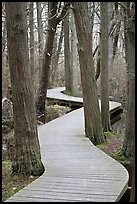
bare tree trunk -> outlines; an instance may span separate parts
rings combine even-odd
[[[106,2],[102,2],[100,3],[101,21],[101,40],[100,45],[101,63],[101,114],[103,130],[105,131],[109,131],[110,129],[110,120],[109,103],[109,99],[108,82],[108,36],[108,3]]]
[[[41,175],[44,171],[44,167],[41,161],[40,148],[38,139],[37,126],[33,93],[30,73],[29,66],[29,53],[27,41],[27,18],[25,10],[25,2],[5,2],[6,8],[7,32],[7,40],[9,59],[10,74],[11,78],[12,98],[13,103],[14,125],[15,149],[15,153],[14,157],[12,161],[12,174],[37,175],[37,176]]]
[[[126,50],[125,51],[126,55],[127,69],[128,73],[127,74],[128,78],[127,89],[127,113],[126,126],[124,144],[123,142],[122,150],[123,154],[130,159],[134,161],[132,163],[132,167],[131,188],[132,186],[131,191],[130,202],[135,202],[135,4],[136,3],[132,2],[132,7],[130,12],[130,4],[126,4],[127,8],[126,6],[125,27],[125,45]]]
[[[34,76],[35,70],[34,66],[35,68],[34,63],[34,24],[33,20],[34,16],[33,11],[34,13],[33,8],[34,10],[33,6],[33,2],[29,2],[29,21],[30,35],[29,33],[30,41],[30,68],[31,72],[32,84],[34,87]]]
[[[88,2],[88,10],[90,18],[90,26],[91,36],[93,35],[93,31],[94,21],[95,10],[94,12],[95,8],[95,2]]]
[[[65,17],[64,22],[64,52],[65,68],[65,79],[66,93],[72,94],[73,90],[72,91],[73,87],[73,80],[72,82],[73,78],[72,76],[73,76],[72,70],[73,72],[71,65],[70,50],[70,45],[69,30],[69,14]]]
[[[93,61],[93,56],[91,51],[92,49],[92,44],[91,33],[89,27],[89,18],[87,10],[87,2],[72,2],[72,4],[74,8],[74,12],[75,22],[78,40],[78,49],[80,65],[81,77],[82,88],[83,96],[84,114],[85,116],[85,132],[87,137],[95,144],[106,141],[105,140],[105,139],[102,128],[100,112],[99,107],[99,105],[97,93],[97,87],[95,77],[95,73]]]
[[[43,59],[42,70],[41,75],[40,84],[38,92],[38,97],[36,103],[37,115],[45,115],[45,103],[47,92],[49,81],[50,75],[51,58],[52,56],[54,39],[57,26],[57,25],[62,19],[65,16],[70,4],[71,3],[67,3],[63,8],[59,16],[57,18],[57,8],[58,2],[49,2],[49,9],[48,26],[48,31],[47,35],[46,42]]]
[[[78,88],[80,71],[79,69],[78,58],[77,41],[76,27],[75,26],[74,15],[72,11],[71,13],[71,26],[70,24],[71,30],[71,66],[73,70],[72,77],[73,77],[72,84],[72,95],[77,96],[79,96],[79,92]]]
[[[116,23],[114,18],[113,17],[113,11],[114,3],[112,2],[108,2],[108,27],[109,25],[108,34],[108,74],[110,79],[112,75],[113,61],[113,31],[115,24]]]
[[[39,79],[41,75],[40,76],[42,68],[42,63],[43,49],[43,29],[42,22],[42,18],[41,11],[42,13],[41,8],[41,2],[36,2],[37,8],[37,15],[38,29],[38,43],[39,57],[39,64],[38,62],[39,66]]]
[[[117,48],[119,36],[121,25],[121,21],[120,21],[117,26],[114,38],[113,45],[113,62],[115,57],[116,56],[117,50]]]
[[[131,12],[131,17],[127,18],[127,24],[126,28],[127,36],[126,41],[127,39],[126,45],[127,53],[127,57],[128,71],[127,75],[128,79],[127,90],[128,88],[127,97],[127,116],[126,127],[124,144],[123,145],[122,150],[125,156],[130,157],[134,157],[135,151],[135,110],[135,12],[133,9],[133,15]]]
[[[127,61],[128,55],[128,49],[127,46],[128,48],[127,41],[128,43],[127,37],[128,39],[127,32],[127,18],[129,18],[130,12],[130,2],[124,2],[124,37],[125,51],[125,57],[127,68],[128,70],[128,65]]]
[[[45,99],[47,92],[49,80],[49,76],[51,60],[53,49],[54,38],[56,30],[57,23],[56,21],[57,3],[58,2],[49,2],[49,6],[48,11],[49,15],[48,18],[48,31],[47,35],[46,42],[43,59],[42,70],[40,79],[40,83],[38,97],[36,104],[37,114],[39,115],[44,114],[45,116]]]
[[[52,64],[51,77],[51,82],[52,86],[56,86],[57,84],[56,79],[58,66],[59,56],[61,51],[63,39],[64,35],[63,36],[64,32],[63,33],[64,29],[64,22],[62,21],[61,29],[60,34],[58,45],[56,47],[57,50],[55,50],[54,56],[52,60]]]

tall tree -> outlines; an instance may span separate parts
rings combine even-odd
[[[79,75],[80,69],[79,71],[78,57],[77,42],[77,37],[75,24],[73,11],[70,12],[71,17],[70,21],[71,37],[71,58],[70,56],[71,60],[71,69],[73,70],[72,73],[72,95],[75,96],[79,96],[78,83],[79,85]]]
[[[105,131],[109,131],[110,129],[110,120],[109,103],[109,98],[108,75],[108,2],[101,2],[100,5],[101,23],[101,28],[100,45],[100,49],[101,61],[100,59],[101,67],[101,114],[103,130]]]
[[[42,15],[41,2],[36,2],[37,10],[37,16],[38,30],[38,44],[39,58],[39,64],[38,62],[39,68],[39,77],[40,79],[40,75],[42,67],[42,62],[43,48],[43,30],[42,19]]]
[[[72,75],[73,76],[71,64],[70,51],[70,35],[69,30],[70,26],[69,19],[69,12],[68,15],[65,17],[64,22],[64,53],[65,69],[65,80],[66,92],[70,94],[72,94],[73,83],[72,79],[73,81],[73,79]]]
[[[56,45],[54,49],[54,53],[52,59],[51,66],[51,70],[50,74],[51,73],[50,75],[51,79],[51,83],[53,87],[57,86],[57,76],[58,64],[59,58],[61,51],[62,45],[64,34],[64,23],[62,20],[62,22],[59,38],[58,43],[57,43],[57,39],[56,37],[56,42],[53,44],[56,44]]]
[[[129,9],[126,13],[126,17],[125,24],[126,22],[125,29],[125,38],[126,52],[127,72],[127,76],[128,80],[127,87],[127,113],[126,124],[125,137],[124,142],[122,147],[122,151],[125,156],[131,158],[129,159],[133,160],[132,171],[132,186],[130,202],[135,202],[135,4],[136,3],[132,2],[131,12]],[[128,8],[130,7],[125,7]]]
[[[97,144],[105,141],[105,138],[103,132],[101,121],[101,117],[99,108],[99,104],[97,92],[97,87],[95,77],[95,73],[93,61],[92,47],[92,43],[91,32],[89,26],[90,22],[89,21],[89,16],[87,10],[88,6],[87,2],[72,2],[75,20],[76,29],[77,33],[78,41],[78,51],[80,64],[81,78],[83,97],[84,112],[85,118],[85,133],[94,144]]]
[[[27,33],[27,25],[26,6],[25,2],[5,2],[6,8],[6,14],[7,36],[7,40],[9,59],[10,74],[11,78],[12,97],[13,105],[14,122],[14,126],[15,148],[14,157],[12,161],[12,175],[16,174],[35,175],[40,176],[44,171],[44,167],[41,160],[40,147],[38,138],[36,117],[33,93],[31,79],[29,65],[29,55]]]
[[[121,8],[120,6],[119,8],[118,2],[115,2],[114,17],[115,15],[116,26],[114,35],[113,46],[113,62],[114,60],[114,59],[117,53],[117,50],[119,37],[121,25],[121,20],[119,16],[120,16]]]
[[[53,46],[55,34],[57,26],[62,19],[64,18],[69,7],[70,3],[67,3],[62,9],[61,13],[58,16],[57,10],[58,6],[58,2],[48,2],[49,6],[48,13],[49,13],[48,18],[48,31],[47,35],[45,48],[43,58],[42,70],[41,73],[40,84],[38,92],[38,97],[36,103],[37,115],[45,115],[45,103],[47,92],[48,87],[50,70],[51,60],[53,50]]]
[[[135,12],[133,7],[130,15],[128,19],[127,17],[126,33],[127,32],[126,38],[127,42],[126,41],[127,57],[127,76],[128,80],[127,89],[127,116],[125,138],[122,150],[124,154],[128,157],[129,156],[133,157],[135,152],[134,148],[135,148],[135,107]]]

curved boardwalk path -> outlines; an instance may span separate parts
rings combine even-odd
[[[88,138],[84,136],[84,119],[83,108],[80,108],[56,119],[38,128],[39,132],[39,138],[41,149],[42,161],[46,168],[45,173],[26,187],[11,197],[5,202],[85,202],[89,201],[94,202],[115,202],[119,201],[122,196],[127,189],[129,176],[127,170],[119,163],[109,156],[92,144]]]

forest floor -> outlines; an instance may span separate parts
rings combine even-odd
[[[9,160],[4,160],[2,163],[2,201],[4,201],[10,197],[18,191],[24,187],[37,178],[37,177],[30,176],[28,177],[21,177],[15,176],[11,177],[11,161]],[[114,154],[119,151],[122,146],[124,138],[124,132],[125,126],[124,128],[125,121],[124,116],[123,118],[112,126],[112,134],[111,132],[107,132],[106,135],[106,141],[104,144],[98,145],[99,148],[109,155],[113,157]],[[68,112],[68,107],[65,111],[65,109],[61,107],[61,109],[63,112],[61,115],[60,109],[59,112],[59,116],[65,114],[67,110]],[[55,114],[57,118],[57,115],[54,109],[54,114]]]
[[[99,148],[109,155],[113,157],[122,147],[124,139],[125,129],[125,116],[122,116],[121,120],[120,120],[113,125],[112,125],[111,129],[112,127],[112,132],[109,132],[105,134],[106,136],[106,142],[104,144],[100,145],[98,145]]]

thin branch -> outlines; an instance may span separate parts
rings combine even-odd
[[[57,19],[57,23],[58,23],[64,18],[65,18],[68,13],[68,9],[70,8],[70,3],[67,2],[64,6],[61,13],[58,17]]]

